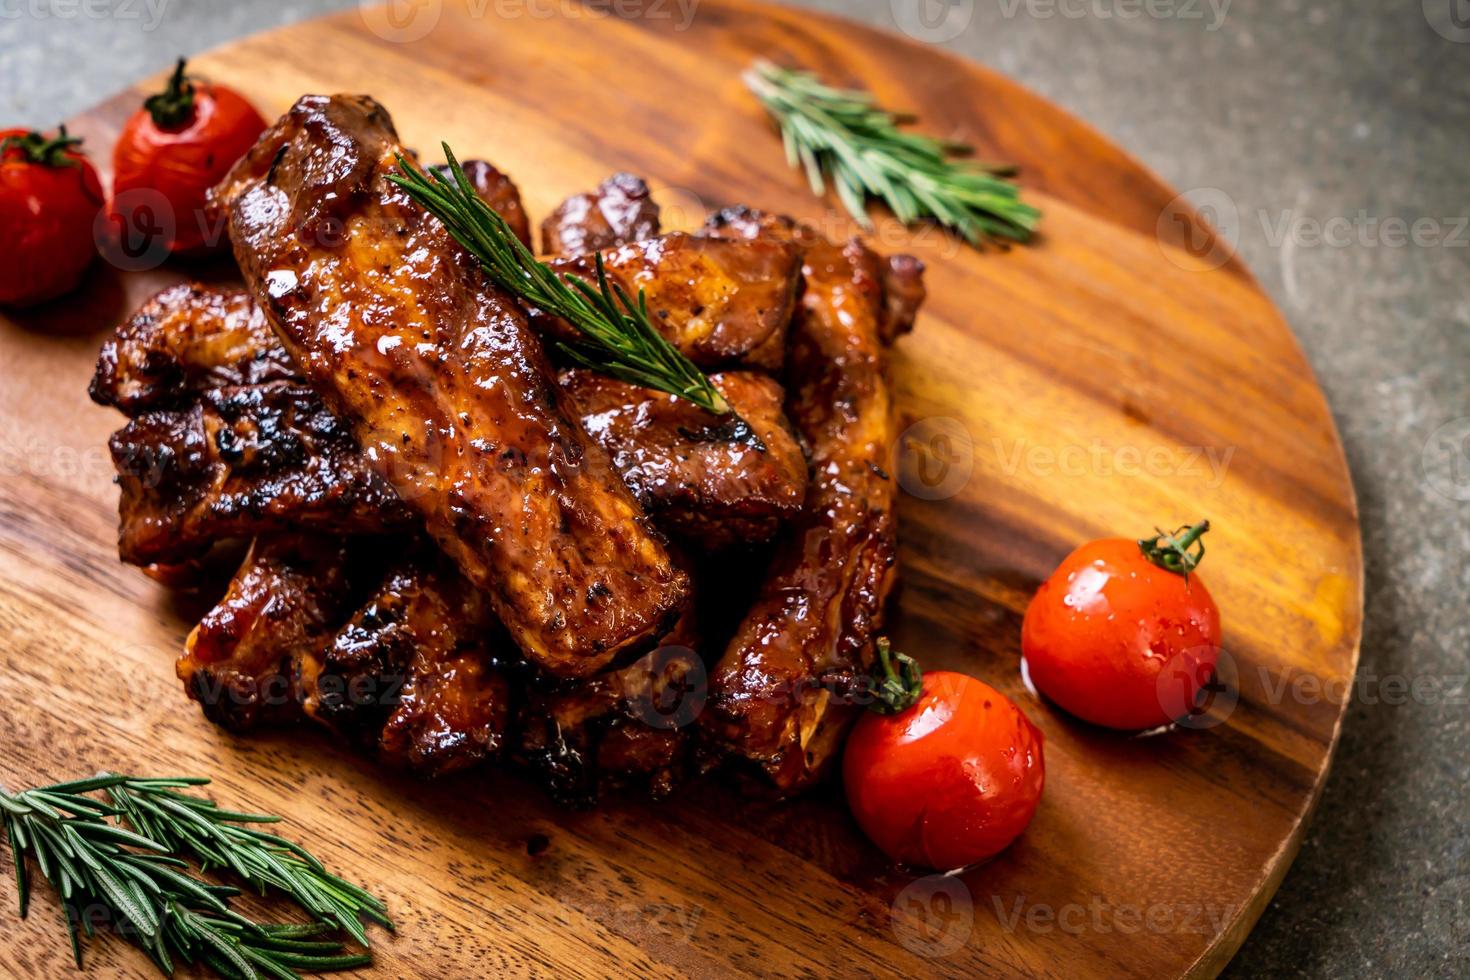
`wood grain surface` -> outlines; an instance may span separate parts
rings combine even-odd
[[[1327,773],[1360,640],[1362,569],[1354,495],[1328,409],[1288,328],[1256,283],[1160,181],[1084,125],[1006,80],[942,52],[833,18],[734,0],[702,0],[687,31],[677,16],[618,19],[603,7],[428,4],[429,33],[352,12],[250,38],[198,57],[194,69],[243,91],[271,118],[304,92],[368,92],[390,109],[407,145],[487,158],[517,179],[534,219],[617,168],[647,176],[671,226],[694,226],[708,209],[741,202],[802,216],[840,235],[856,229],[831,204],[812,197],[738,75],[755,55],[808,66],[922,113],[928,130],[973,141],[985,157],[1019,162],[1028,193],[1046,212],[1034,246],[977,252],[932,229],[906,230],[883,218],[873,238],[881,252],[912,251],[928,263],[930,298],[915,332],[898,344],[895,367],[903,423],[900,585],[891,632],[927,665],[973,672],[1013,696],[1046,733],[1047,793],[1027,835],[993,862],[952,879],[916,879],[890,867],[861,837],[834,790],[782,805],[710,779],[659,805],[623,798],[587,814],[559,811],[516,775],[498,772],[427,785],[388,773],[310,731],[237,739],[207,724],[173,678],[172,660],[208,597],[174,596],[115,558],[115,495],[104,439],[121,421],[85,398],[100,336],[153,289],[188,275],[228,279],[228,264],[126,272],[100,264],[79,295],[0,324],[0,782],[15,788],[111,769],[213,775],[222,802],[288,814],[289,830],[349,877],[377,885],[401,927],[377,945],[382,976],[928,975],[1080,977],[1214,975],[1243,940],[1292,860]],[[1228,685],[1192,729],[1133,739],[1072,722],[1028,691],[1019,672],[1019,621],[1033,587],[1081,539],[1174,525],[1203,516],[1215,522],[1203,574],[1223,611]],[[43,892],[22,924],[5,889],[0,973],[47,977],[70,969],[55,898]],[[100,165],[152,78],[72,121]],[[96,942],[87,955],[97,975],[150,976],[147,960],[119,942]],[[533,856],[526,843],[539,833],[551,844]]]

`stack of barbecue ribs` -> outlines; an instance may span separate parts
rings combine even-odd
[[[888,471],[894,427],[885,347],[910,327],[923,294],[920,262],[904,255],[883,261],[858,240],[838,244],[791,220],[739,207],[715,214],[700,232],[660,234],[658,213],[642,180],[623,174],[565,202],[542,224],[541,248],[555,269],[590,277],[599,252],[612,279],[645,296],[656,327],[710,376],[748,429],[673,397],[550,360],[544,339],[575,337],[570,326],[497,290],[439,224],[386,180],[400,148],[389,114],[368,97],[303,97],[215,189],[247,288],[174,286],[149,299],[103,346],[90,394],[129,418],[109,442],[120,485],[120,557],[176,585],[198,577],[201,557],[224,541],[252,542],[224,596],[191,633],[177,672],[209,718],[234,731],[311,721],[410,771],[440,775],[503,757],[535,772],[557,799],[585,805],[607,786],[638,785],[662,795],[685,776],[729,759],[763,771],[780,793],[798,792],[824,774],[853,715],[895,569],[894,481]],[[491,165],[465,167],[480,195],[529,246],[529,223],[515,186]],[[745,592],[706,576],[754,557],[765,580]]]

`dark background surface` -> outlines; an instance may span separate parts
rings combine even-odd
[[[1089,121],[1199,203],[1218,205],[1220,223],[1298,334],[1334,409],[1357,487],[1366,550],[1367,606],[1360,672],[1332,776],[1299,858],[1227,976],[1470,976],[1470,715],[1464,682],[1470,644],[1470,292],[1470,58],[1470,0],[1322,2],[1267,0],[818,0],[808,3],[951,49],[1010,75]],[[242,0],[0,0],[0,123],[51,126],[185,53],[354,3]],[[1419,224],[1417,240],[1403,241],[1390,219]],[[1398,683],[1419,685],[1399,698]]]

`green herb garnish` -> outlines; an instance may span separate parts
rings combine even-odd
[[[866,91],[830,88],[809,72],[784,68],[759,60],[742,77],[779,125],[790,164],[805,170],[814,193],[822,196],[829,178],[845,208],[865,229],[873,228],[865,206],[870,198],[882,199],[904,225],[927,217],[955,230],[976,246],[991,238],[1027,241],[1039,222],[1040,211],[1020,199],[1019,188],[1007,178],[1015,168],[953,159],[972,152],[968,145],[901,131],[899,126],[915,118],[880,108]]]
[[[82,965],[81,936],[91,937],[102,925],[143,949],[165,975],[181,964],[201,964],[223,977],[298,979],[298,971],[325,972],[371,965],[370,953],[346,953],[334,934],[345,933],[365,947],[368,941],[359,916],[392,928],[383,903],[359,887],[331,874],[305,848],[249,825],[278,822],[279,817],[226,811],[209,800],[179,791],[210,782],[199,778],[146,779],[105,773],[94,778],[12,793],[0,786],[0,823],[10,847],[22,918],[27,914],[31,887],[28,857],[61,895],[76,963]],[[208,881],[194,871],[187,858],[195,859],[204,871],[221,868],[264,895],[271,889],[288,896],[313,919],[303,923],[258,923],[233,910],[228,903],[241,889]],[[86,795],[105,791],[106,801]]]
[[[574,275],[560,276],[519,241],[501,216],[479,198],[448,145],[442,144],[450,176],[424,172],[400,154],[397,159],[401,172],[387,178],[405,190],[416,202],[439,219],[454,238],[480,262],[487,276],[498,286],[543,311],[568,322],[582,334],[584,344],[558,346],[571,359],[581,365],[635,384],[676,395],[718,415],[730,414],[730,407],[705,374],[656,330],[649,318],[642,289],[635,302],[619,284],[609,282],[600,254],[595,257],[596,286]]]

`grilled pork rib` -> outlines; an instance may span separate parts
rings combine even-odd
[[[304,714],[394,764],[425,775],[438,775],[471,767],[499,753],[510,716],[510,685],[503,671],[504,659],[516,656],[485,601],[434,549],[419,542],[387,571],[382,583],[325,645],[305,652],[298,665]]]
[[[529,676],[518,714],[518,745],[514,756],[531,771],[557,802],[576,807],[591,806],[606,789],[635,786],[658,798],[667,795],[694,767],[697,729],[690,723],[703,703],[705,668],[697,653],[698,637],[693,612],[687,612],[656,649],[629,666],[587,679],[568,681]]]
[[[746,241],[705,238],[675,232],[661,237],[624,244],[598,252],[610,281],[621,285],[632,298],[642,289],[651,321],[662,335],[699,367],[707,368],[742,366],[777,372],[784,361],[786,333],[793,311],[800,266],[798,250],[789,242],[766,240]],[[549,266],[560,275],[575,275],[591,283],[596,283],[595,255],[552,259]],[[539,332],[565,342],[576,342],[579,336],[571,325],[532,309],[531,323]]]
[[[562,370],[558,381],[576,407],[585,429],[610,455],[625,483],[660,526],[687,543],[708,551],[759,544],[773,537],[782,525],[800,512],[808,481],[807,463],[782,411],[782,387],[767,375],[735,370],[709,376],[712,383],[759,440],[759,445],[736,438],[706,412],[684,400],[581,369]]]
[[[130,417],[152,409],[182,409],[190,407],[201,393],[215,388],[300,379],[300,374],[277,339],[257,303],[244,291],[214,289],[197,284],[181,284],[166,288],[149,299],[103,343],[89,392],[96,403],[113,407]]]
[[[759,766],[782,793],[796,792],[825,773],[856,710],[850,698],[860,676],[872,666],[872,645],[896,571],[895,482],[887,471],[895,433],[882,339],[886,317],[882,263],[860,240],[838,245],[789,220],[742,209],[720,213],[709,223],[710,234],[795,241],[803,251],[804,290],[788,353],[788,414],[810,448],[813,474],[802,517],[788,530],[756,600],[710,677],[710,708],[701,719],[707,733],[725,752]],[[908,265],[909,297],[913,295],[918,270]],[[895,302],[900,319],[907,304]]]
[[[482,160],[468,160],[460,164],[476,195],[503,218],[515,236],[527,247],[531,247],[529,219],[524,209],[518,189],[511,179],[492,165]],[[448,164],[440,164],[429,168],[438,175],[452,181],[453,177]]]
[[[691,709],[701,703],[703,666],[691,648],[696,642],[692,614],[686,613],[658,649],[626,667],[582,680],[557,679],[526,667],[484,600],[425,540],[411,541],[393,551],[379,585],[358,601],[362,581],[351,588],[345,570],[362,563],[349,546],[308,534],[258,538],[223,598],[191,635],[177,672],[210,719],[237,732],[307,720],[317,723],[387,763],[430,778],[474,767],[500,755],[512,730],[512,702],[519,702],[514,724],[515,756],[559,803],[589,806],[606,790],[634,785],[660,797],[692,769],[694,755]]]
[[[306,378],[351,425],[365,452],[474,586],[488,593],[498,616],[526,657],[557,676],[587,676],[634,655],[666,630],[684,606],[688,583],[608,461],[567,410],[539,341],[510,297],[493,287],[438,222],[386,180],[401,149],[386,111],[369,97],[305,96],[267,132],[214,192],[214,201],[228,212],[232,243],[247,283]]]
[[[366,576],[361,543],[306,534],[257,537],[223,597],[191,634],[176,668],[189,694],[215,723],[238,732],[312,719],[389,762],[424,775],[438,775],[474,766],[500,752],[510,717],[510,686],[499,657],[516,655],[483,600],[433,549],[418,541],[390,563],[378,586],[360,606],[355,599]]]
[[[147,411],[113,436],[112,445],[120,483],[120,554],[131,563],[177,562],[196,555],[220,538],[291,528],[318,528],[369,534],[407,529],[418,520],[362,455],[351,435],[296,374],[274,336],[258,337],[258,310],[245,294],[197,287],[173,287],[147,302],[149,331],[139,332],[142,313],[125,323],[104,346],[92,392],[104,403],[133,405],[197,403],[187,411]],[[713,549],[768,540],[800,508],[807,481],[806,465],[782,412],[780,386],[765,376],[738,371],[713,376],[716,385],[763,442],[765,453],[709,430],[710,417],[687,402],[575,368],[558,379],[590,435],[607,450],[624,481],[662,528],[702,547]],[[264,386],[211,388],[216,379],[248,378],[260,363],[285,381]],[[221,420],[220,406],[234,406],[228,425]],[[154,378],[171,378],[166,387],[152,383]]]
[[[189,410],[148,412],[132,420],[108,440],[120,489],[119,557],[139,565],[182,562],[200,556],[219,540],[289,530],[347,533],[401,531],[417,527],[417,516],[371,466],[345,425],[324,407],[317,395],[298,381],[278,381],[267,384],[216,388],[204,391]]]
[[[306,534],[290,534],[257,538],[223,597],[190,634],[176,670],[190,696],[200,703],[206,717],[233,732],[296,721],[301,717],[301,697],[297,685],[297,664],[324,645],[347,610],[353,588],[347,571],[352,567],[350,546],[341,540]]]
[[[641,178],[625,173],[617,173],[604,180],[593,192],[569,197],[541,224],[542,254],[574,256],[652,237],[659,233],[659,208],[652,200],[648,186]]]

